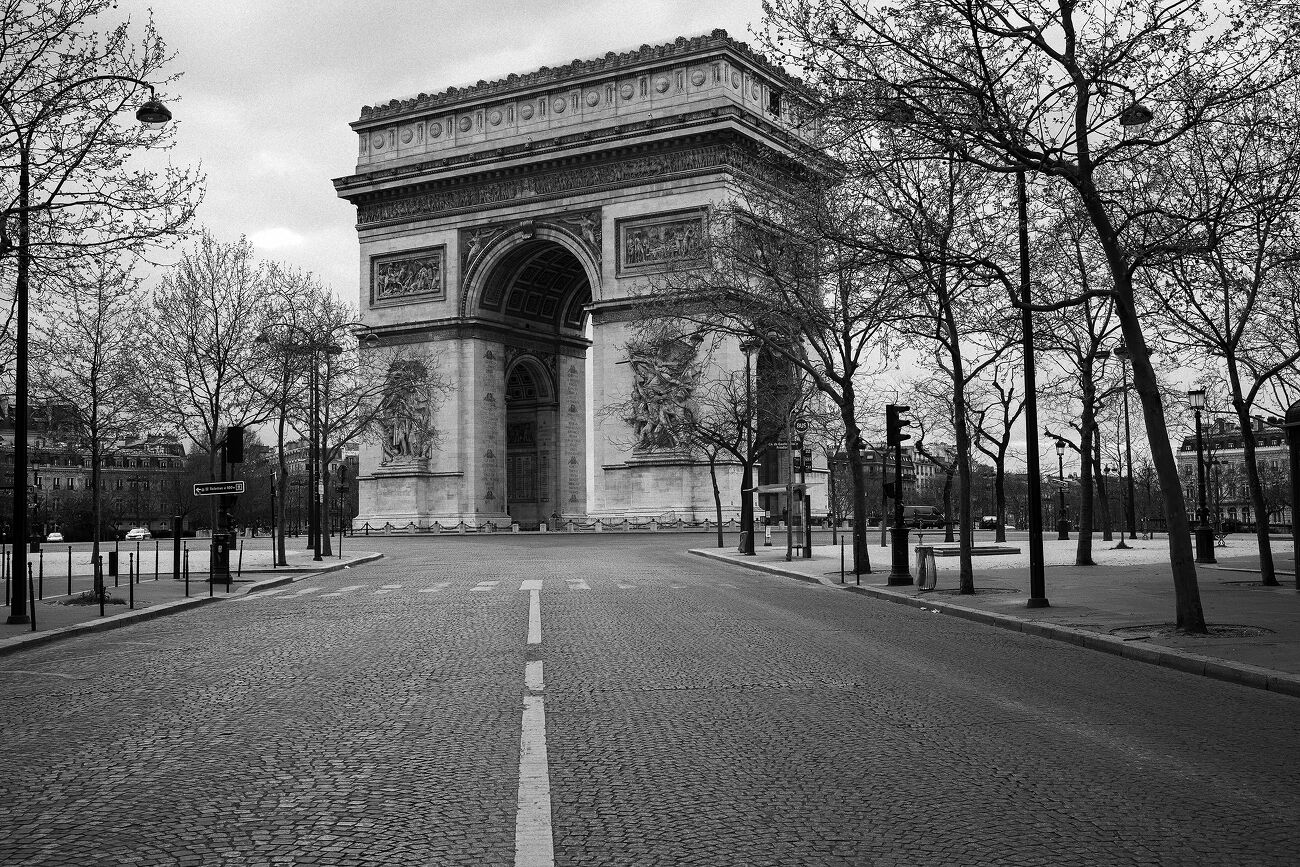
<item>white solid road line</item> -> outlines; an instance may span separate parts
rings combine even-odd
[[[536,645],[541,643],[540,593],[536,588],[529,591],[530,596],[529,605],[529,618],[527,640],[527,645]]]
[[[514,864],[518,867],[554,867],[554,853],[545,723],[543,663],[539,661],[528,661],[525,670],[525,684],[530,694],[524,696],[521,735]],[[533,642],[534,622],[538,630],[537,638],[540,642],[540,621],[533,618],[537,608],[539,590],[530,590],[530,613],[529,644]]]
[[[543,579],[526,579],[522,581],[519,589],[522,591],[533,590],[539,590],[543,589]]]
[[[473,591],[489,591],[494,589],[501,582],[493,580],[495,581],[480,581],[475,587],[469,588]]]

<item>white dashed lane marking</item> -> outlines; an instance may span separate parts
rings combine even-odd
[[[493,590],[501,582],[497,581],[480,581],[475,587],[471,588],[471,591],[485,592]]]
[[[417,592],[426,593],[432,593],[440,591],[449,586],[451,582],[447,581],[442,581],[430,587],[422,588]]]

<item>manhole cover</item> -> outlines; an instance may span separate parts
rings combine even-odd
[[[1205,636],[1180,632],[1173,623],[1119,627],[1109,630],[1109,634],[1128,640],[1145,639],[1176,636],[1193,638],[1200,637],[1247,637],[1274,634],[1273,630],[1257,626],[1233,624],[1215,624],[1207,626],[1208,632]]]

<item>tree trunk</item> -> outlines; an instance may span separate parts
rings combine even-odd
[[[852,500],[853,522],[852,532],[854,573],[868,573],[872,572],[867,545],[867,531],[866,485],[862,452],[855,447],[861,436],[861,432],[854,419],[852,410],[851,391],[846,389],[846,399],[841,408],[845,424],[848,457],[852,481]]]
[[[1123,282],[1117,302],[1124,339],[1130,348],[1134,390],[1138,393],[1148,436],[1148,443],[1160,488],[1167,526],[1171,569],[1175,592],[1176,626],[1183,632],[1202,634],[1208,633],[1200,599],[1190,526],[1179,477],[1165,422],[1165,412],[1157,381],[1133,302],[1131,280],[1119,269]]]
[[[1006,540],[1005,523],[1006,525],[1007,506],[1005,486],[1005,443],[999,450],[997,459],[995,463],[995,478],[994,483],[996,526],[995,533],[995,542],[1004,544]]]
[[[741,512],[741,537],[738,551],[742,554],[751,555],[755,554],[754,537],[754,521],[753,494],[750,489],[754,487],[753,482],[753,471],[754,457],[753,453],[747,453],[743,462],[741,484],[742,491]]]
[[[1262,585],[1269,586],[1278,586],[1268,531],[1268,515],[1256,462],[1256,437],[1245,401],[1234,395],[1234,405],[1243,437],[1243,453],[1244,467],[1250,492],[1252,507],[1256,517],[1255,524],[1255,531]]]
[[[1203,634],[1207,632],[1197,579],[1190,526],[1179,477],[1166,425],[1163,403],[1136,307],[1130,259],[1111,220],[1107,204],[1092,184],[1090,175],[1073,181],[1105,254],[1114,292],[1114,302],[1124,340],[1129,349],[1134,389],[1138,392],[1152,459],[1160,486],[1169,538],[1170,563],[1175,592],[1176,626],[1184,632]]]
[[[717,451],[710,453],[709,465],[711,482],[713,491],[717,524],[717,546],[720,550],[725,546],[722,519],[722,510],[720,490],[716,471]]]
[[[1092,453],[1096,426],[1095,415],[1095,389],[1092,384],[1092,368],[1089,359],[1081,367],[1083,389],[1079,455],[1081,464],[1080,471],[1080,510],[1075,565],[1084,566],[1095,565],[1092,555],[1092,533],[1094,517],[1092,478]]]

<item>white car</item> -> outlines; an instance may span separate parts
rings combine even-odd
[[[58,532],[52,532],[47,535],[46,541],[51,543],[64,542],[64,537],[62,533]]]
[[[150,530],[146,528],[133,528],[126,533],[125,540],[128,541],[144,540],[152,538]]]

